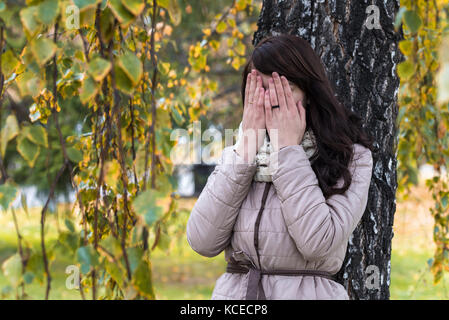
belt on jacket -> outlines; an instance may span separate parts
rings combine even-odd
[[[246,298],[248,300],[266,300],[260,276],[264,274],[269,275],[304,276],[316,276],[325,278],[336,281],[336,278],[330,273],[325,271],[311,270],[259,270],[252,262],[252,265],[240,264],[234,259],[231,258],[227,265],[226,272],[233,273],[249,273],[248,284]],[[257,255],[259,267],[261,265],[260,261],[259,246],[259,227],[262,215],[270,188],[272,183],[268,181],[265,185],[261,203],[261,207],[256,218],[254,236],[254,244]]]
[[[315,276],[325,278],[331,280],[336,281],[336,277],[329,272],[316,270],[295,270],[291,269],[269,270],[262,270],[255,268],[251,266],[228,262],[226,269],[226,272],[231,273],[238,273],[245,274],[249,272],[247,291],[246,296],[246,300],[266,300],[266,298],[262,284],[261,279],[261,275],[273,275],[296,276]]]

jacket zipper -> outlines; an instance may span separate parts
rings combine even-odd
[[[267,198],[268,193],[271,186],[271,182],[267,182],[265,186],[263,196],[262,195],[261,207],[258,213],[255,224],[254,233],[254,244],[257,256],[259,268],[261,269],[260,257],[258,249],[259,249],[259,227],[262,214],[263,211],[265,207],[265,205]]]

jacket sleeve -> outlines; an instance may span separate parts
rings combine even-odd
[[[252,179],[256,171],[256,166],[254,161],[248,165],[234,150],[232,145],[223,149],[221,157],[214,170],[208,178],[206,184],[194,206],[187,222],[186,233],[188,242],[191,248],[202,256],[211,257],[216,256],[223,251],[230,242],[232,231],[242,203],[248,193]]]
[[[273,170],[273,184],[281,203],[282,213],[290,235],[294,240],[298,249],[307,261],[316,261],[324,258],[347,241],[359,222],[366,208],[372,172],[373,161],[371,151],[360,144],[354,144],[354,155],[349,167],[352,177],[352,181],[346,193],[332,195],[326,200],[318,183],[318,179],[302,146],[298,145],[285,147],[270,156],[270,161],[278,161],[276,166]]]

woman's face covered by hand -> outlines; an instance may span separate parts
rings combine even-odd
[[[305,94],[297,85],[290,81],[289,82],[295,103],[298,103],[299,100],[301,100],[304,107],[305,105],[306,107]],[[267,75],[262,73],[256,69],[257,75],[258,75],[262,77],[263,87],[267,91],[269,87],[268,82],[271,77],[272,79],[272,75]]]

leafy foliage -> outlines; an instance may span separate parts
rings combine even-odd
[[[404,39],[400,43],[400,48],[406,59],[398,66],[398,73],[401,79],[400,96],[400,106],[398,118],[399,134],[398,160],[400,164],[398,174],[398,192],[409,191],[409,186],[418,182],[418,166],[426,162],[432,164],[437,174],[425,182],[431,192],[436,206],[429,211],[435,219],[434,236],[436,250],[433,259],[429,260],[429,264],[434,275],[434,280],[437,284],[441,279],[444,271],[449,271],[449,211],[448,200],[449,194],[447,168],[449,161],[449,120],[447,74],[447,48],[442,47],[442,39],[449,37],[449,8],[446,1],[405,0],[400,2],[402,6],[397,16],[396,26],[403,23]],[[437,70],[440,79],[438,88],[437,78]],[[407,198],[408,192],[403,196]]]
[[[0,1],[0,79],[4,80],[0,88],[1,158],[0,205],[17,223],[12,202],[18,198],[20,187],[16,182],[25,181],[30,172],[44,171],[49,194],[42,209],[40,230],[41,250],[31,248],[15,223],[18,240],[18,251],[3,263],[3,272],[7,275],[18,298],[26,298],[26,284],[37,281],[45,285],[45,298],[49,299],[51,288],[51,264],[59,254],[69,254],[80,268],[80,292],[84,298],[90,287],[93,299],[155,299],[151,268],[151,251],[158,247],[167,251],[170,236],[167,231],[182,210],[178,209],[170,150],[176,142],[169,140],[173,125],[184,126],[204,115],[211,102],[211,93],[217,90],[217,83],[208,77],[210,59],[225,52],[226,63],[238,70],[243,64],[246,51],[245,37],[251,30],[241,28],[237,22],[239,15],[247,16],[254,8],[251,0],[232,1],[225,11],[209,18],[207,27],[200,26],[202,36],[183,47],[171,38],[175,27],[182,31],[182,21],[192,14],[192,5],[180,0],[35,0],[22,3]],[[70,182],[76,196],[71,216],[65,218],[65,228],[59,230],[58,241],[50,244],[45,237],[48,210],[59,184]],[[27,119],[20,118],[18,113],[4,107],[6,98],[13,104],[10,93],[20,96],[23,101],[31,101]],[[170,60],[169,51],[185,59],[184,63]],[[22,165],[15,169],[11,159],[24,161]],[[73,110],[79,112],[80,118],[73,122]],[[22,192],[21,202],[26,212],[26,200]],[[100,285],[104,294],[98,296]]]

